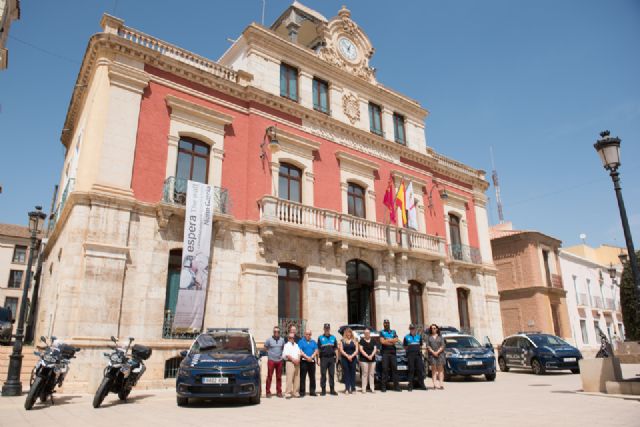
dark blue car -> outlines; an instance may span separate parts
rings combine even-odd
[[[496,361],[492,346],[490,344],[483,346],[471,335],[453,333],[444,335],[446,364],[445,365],[445,378],[448,379],[454,376],[463,376],[484,375],[487,381],[494,381],[496,377]]]
[[[507,337],[504,341],[499,351],[498,362],[501,371],[507,372],[512,368],[519,368],[530,369],[535,374],[541,375],[550,370],[569,370],[575,374],[580,372],[578,363],[582,356],[579,350],[555,335],[540,333],[521,333]]]
[[[261,395],[261,374],[259,361],[260,355],[257,351],[254,339],[247,329],[209,329],[206,333],[200,334],[193,343],[189,351],[181,353],[184,358],[180,365],[176,378],[177,406],[187,406],[190,398],[216,399],[221,398],[248,398],[252,404],[259,404]]]

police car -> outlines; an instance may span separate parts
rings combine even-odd
[[[453,376],[463,376],[484,375],[487,381],[494,381],[496,377],[496,366],[495,355],[492,347],[489,343],[483,347],[473,336],[459,333],[442,334],[445,342],[445,379],[449,379]]]
[[[580,351],[555,335],[540,333],[520,333],[507,337],[503,342],[499,351],[498,362],[501,371],[507,372],[512,368],[523,368],[530,369],[535,374],[541,375],[550,370],[569,370],[575,374],[580,372],[578,363],[582,356]]]
[[[217,328],[211,328],[197,337],[188,351],[180,352],[184,358],[180,365],[176,379],[177,406],[187,406],[190,398],[248,398],[252,404],[259,404],[261,395],[261,372],[259,360],[263,353],[257,351],[254,339],[247,329]]]

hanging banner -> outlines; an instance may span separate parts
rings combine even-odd
[[[185,216],[182,264],[178,296],[172,330],[181,333],[198,332],[202,329],[208,277],[208,270],[210,255],[213,216],[213,187],[208,185],[188,180]]]

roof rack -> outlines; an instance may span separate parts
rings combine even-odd
[[[207,333],[216,332],[243,332],[247,333],[249,332],[249,328],[207,328],[206,331]]]
[[[543,332],[539,331],[521,331],[517,332],[517,334],[540,334]]]

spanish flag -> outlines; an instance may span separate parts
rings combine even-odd
[[[402,223],[406,228],[407,222],[406,198],[406,190],[404,180],[402,180],[397,193],[395,201],[396,206],[401,208],[402,218]]]

